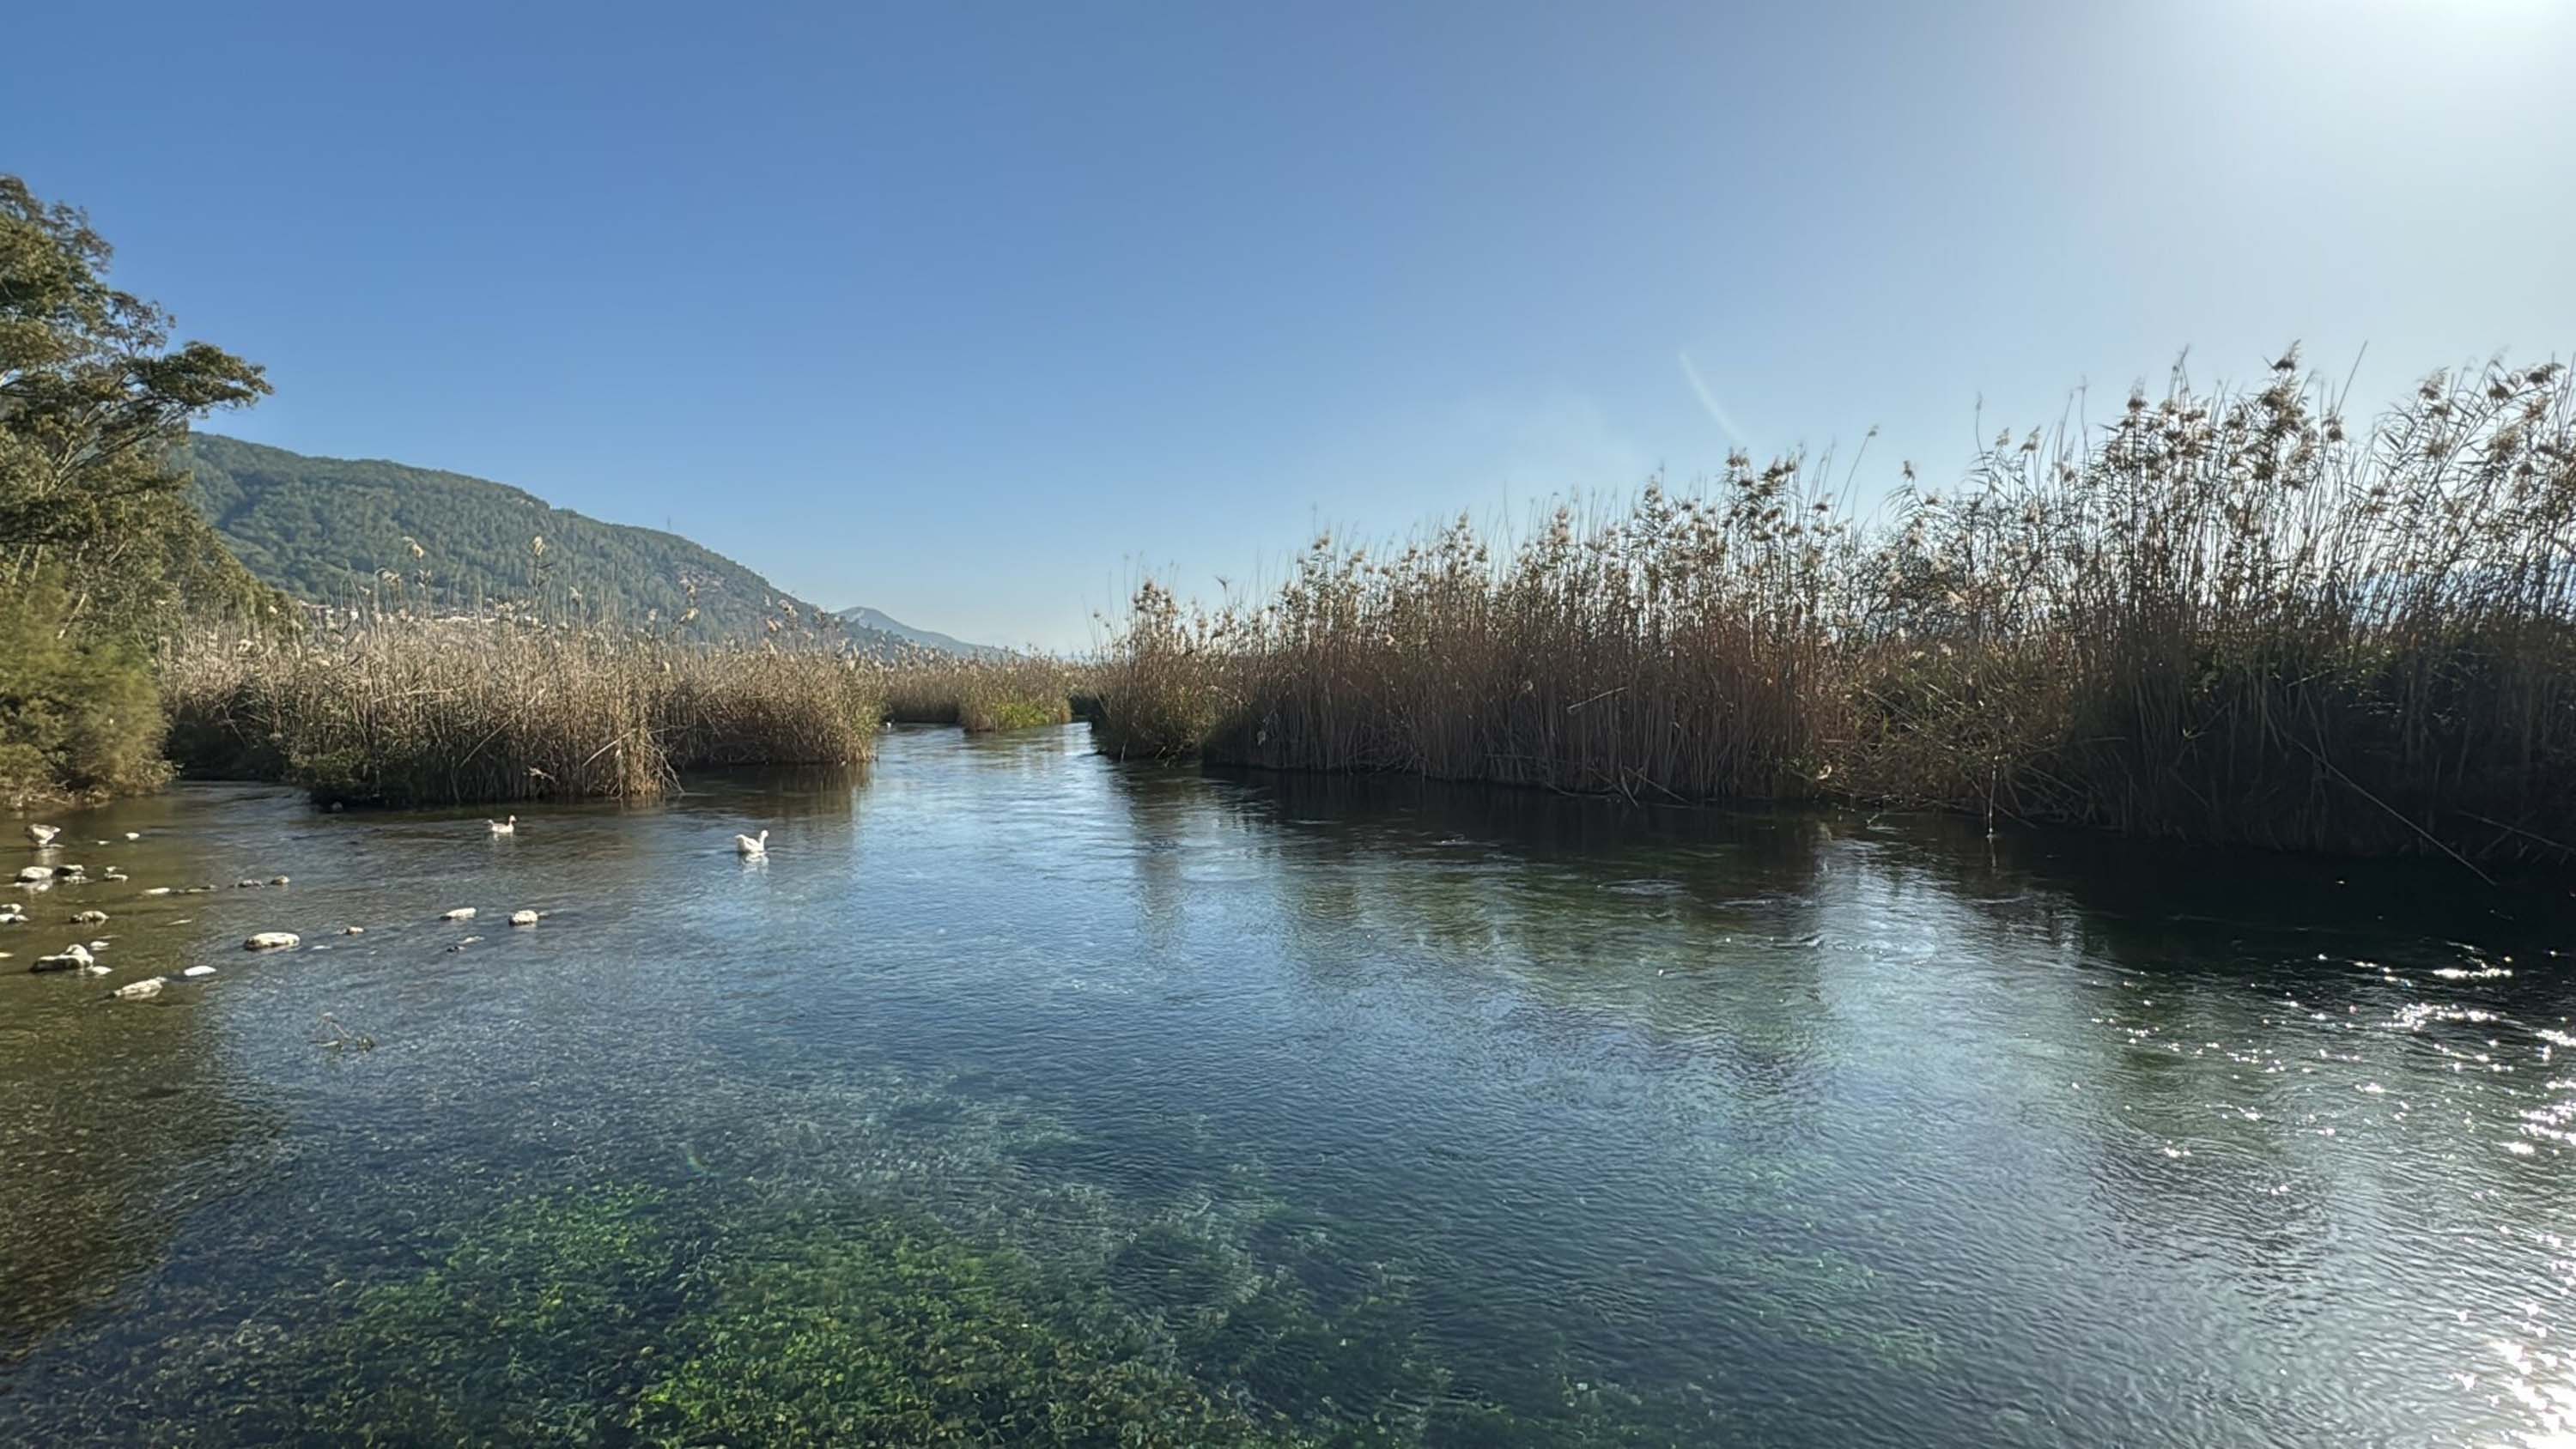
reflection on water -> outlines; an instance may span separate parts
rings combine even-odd
[[[2563,910],[2439,871],[2196,854],[1856,815],[1641,811],[1535,794],[1112,766],[1074,728],[990,739],[898,731],[871,778],[723,777],[664,807],[543,812],[495,839],[473,817],[316,815],[277,791],[204,787],[65,820],[79,857],[133,877],[35,896],[0,965],[0,1438],[244,1442],[381,1433],[615,1441],[842,1433],[921,1384],[847,1378],[847,1367],[966,1354],[937,1413],[1031,1439],[1017,1404],[1072,1404],[1156,1442],[1544,1443],[2569,1442],[2576,1383],[2565,1349],[2576,1086]],[[105,909],[106,978],[10,973]],[[200,963],[219,970],[146,1002],[107,1002],[107,987]],[[370,1052],[316,1044],[325,1011],[376,1040]],[[303,950],[254,958],[239,941],[268,928],[302,933]],[[770,858],[737,861],[731,834],[768,826]]]

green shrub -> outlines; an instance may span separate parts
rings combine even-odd
[[[14,593],[0,597],[0,796],[19,801],[55,796],[90,797],[154,788],[169,776],[161,754],[163,723],[151,668],[140,652],[116,640],[83,637],[75,622],[69,595],[53,577],[41,574]]]

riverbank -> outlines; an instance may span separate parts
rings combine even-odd
[[[2136,396],[2108,429],[1997,437],[1954,496],[1907,488],[1879,521],[1855,517],[1819,459],[1755,467],[1741,455],[1703,492],[1651,488],[1620,510],[1558,509],[1519,542],[1457,523],[1390,552],[1317,541],[1273,594],[1199,607],[1152,581],[1141,587],[1099,678],[1099,745],[1116,756],[1190,757],[1270,769],[1397,773],[1658,800],[1815,800],[1924,808],[2178,840],[2330,853],[2447,855],[2478,870],[2576,860],[2563,820],[2576,812],[2576,406],[2560,366],[2440,374],[2366,427],[2353,427],[2287,361],[2256,391]]]

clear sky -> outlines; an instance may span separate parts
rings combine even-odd
[[[1531,4],[273,5],[129,2],[13,12],[0,103],[0,167],[89,210],[119,250],[119,276],[200,335],[267,364],[279,395],[215,428],[310,453],[387,457],[501,479],[597,517],[675,527],[806,596],[984,640],[1078,647],[1145,566],[1200,592],[1291,555],[1319,525],[1380,537],[1457,510],[1518,519],[1535,496],[1714,471],[1729,449],[1871,444],[1859,477],[1874,492],[1911,456],[1937,481],[1965,460],[1980,399],[1990,424],[2052,421],[2077,383],[2114,395],[2190,346],[2197,375],[2247,377],[2290,340],[2379,399],[2428,369],[2505,350],[2532,361],[2576,345],[2576,0],[2212,0],[2208,3]]]

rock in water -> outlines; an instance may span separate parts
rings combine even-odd
[[[186,968],[181,974],[185,978],[199,978],[216,973],[216,968],[210,965],[197,965]]]
[[[291,884],[291,877],[281,874],[271,878],[269,884],[273,886],[285,886]]]
[[[351,925],[344,928],[342,934],[352,936],[365,934],[365,927],[357,925]]]
[[[174,893],[172,887],[160,887],[148,888],[143,894],[149,897],[166,896]]]
[[[510,919],[510,924],[515,927],[528,927],[537,925],[540,918],[538,911],[523,909],[513,913]]]
[[[71,918],[72,924],[87,925],[105,924],[109,919],[108,915],[102,911],[91,909],[78,912]]]
[[[290,932],[262,932],[251,935],[245,942],[245,949],[255,951],[293,948],[300,944],[300,936]]]
[[[15,878],[21,882],[50,882],[54,875],[54,868],[49,866],[31,865],[19,869]]]
[[[30,966],[30,972],[41,972],[84,969],[94,964],[94,957],[88,948],[76,943],[66,947],[61,953],[37,958]]]
[[[166,978],[155,976],[114,989],[113,996],[122,999],[139,999],[157,995],[166,984]]]
[[[477,913],[477,908],[469,907],[451,909],[444,913],[442,919],[453,921],[464,921],[473,919]]]

